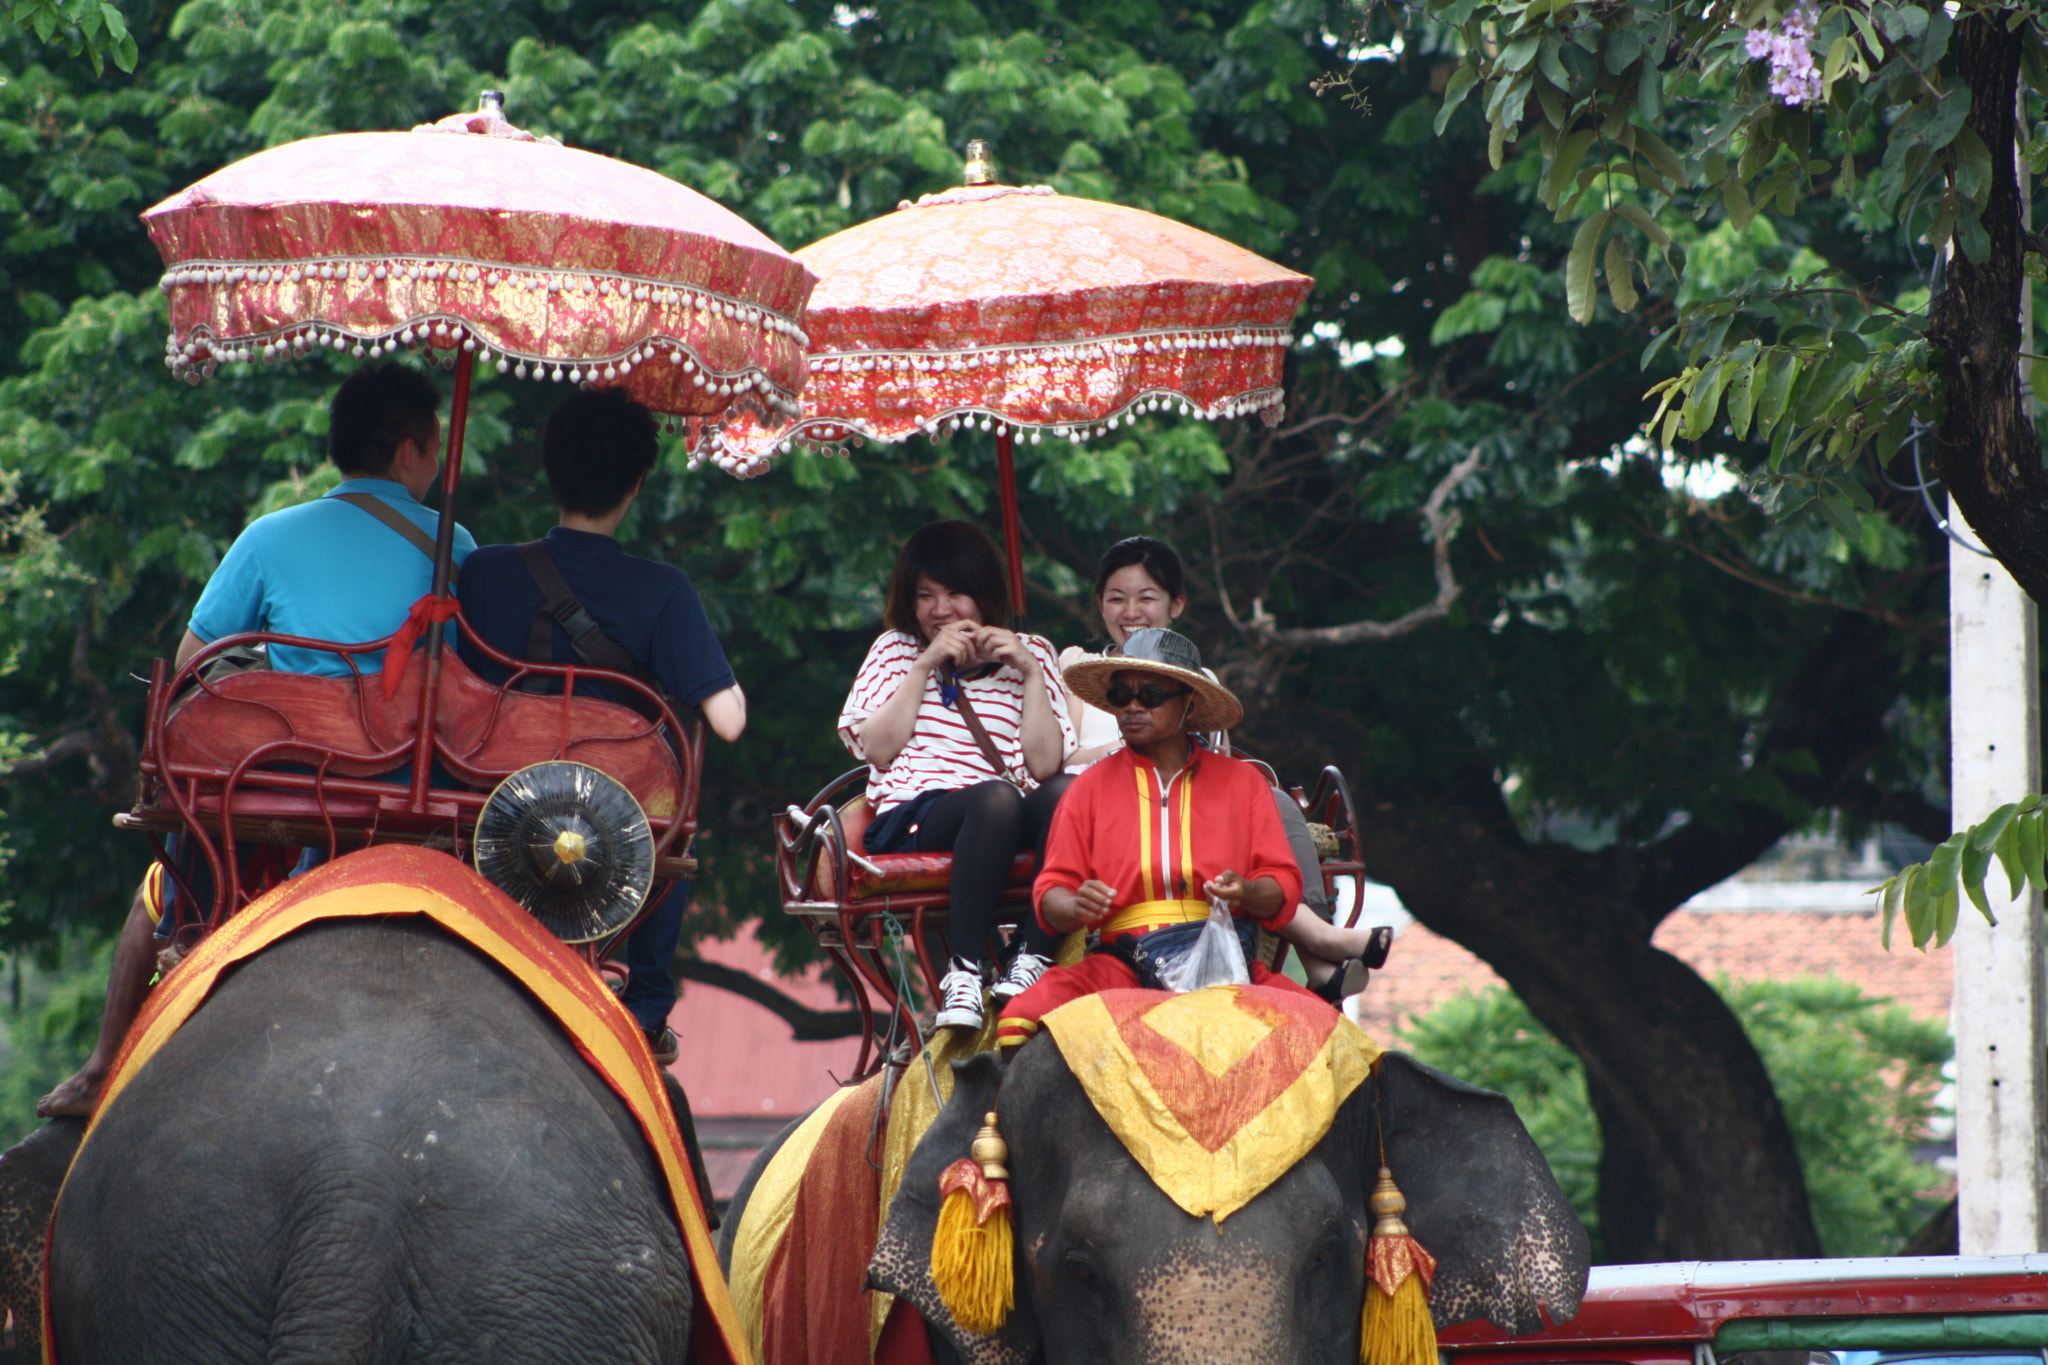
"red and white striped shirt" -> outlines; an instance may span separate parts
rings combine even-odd
[[[873,766],[858,737],[862,723],[896,694],[922,650],[913,635],[888,630],[872,644],[844,704],[837,727],[842,740],[854,757],[871,763],[867,795],[877,814],[924,791],[958,789],[1003,776],[992,768],[957,709],[943,705],[937,673],[928,675],[911,737],[888,768]],[[1027,790],[1036,785],[1026,766],[1021,738],[1025,682],[1022,674],[1006,664],[991,675],[962,684],[977,716],[1011,773]],[[1060,728],[1062,756],[1074,748],[1074,733],[1052,646],[1042,637],[1026,634],[1019,637],[1040,664],[1052,712]]]

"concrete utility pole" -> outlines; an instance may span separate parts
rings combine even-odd
[[[1994,864],[1987,889],[1999,924],[1989,926],[1967,901],[1960,909],[1954,944],[1954,1018],[1957,1074],[1956,1123],[1960,1209],[1960,1250],[1965,1254],[2021,1253],[2048,1250],[2048,1148],[2044,1148],[2044,1116],[2048,1116],[2048,1030],[2044,1030],[2042,905],[2040,895],[2029,887],[2016,902],[1999,903],[2005,876]],[[1958,830],[1982,820],[2000,805],[2041,788],[2036,607],[1999,562],[1950,544],[1952,819]],[[1977,543],[1952,507],[1951,524],[1963,538]]]
[[[1959,1249],[1964,1255],[2048,1251],[2048,1013],[2045,1009],[2042,896],[2028,887],[2018,900],[2004,903],[1986,887],[1998,925],[1988,925],[1970,904],[1961,906],[1955,938],[1953,1012],[1956,1040]],[[1952,541],[1950,547],[1952,818],[1956,830],[1978,823],[2000,805],[2042,789],[2037,608],[2000,563]],[[2019,349],[2033,352],[2033,284],[2023,280]],[[2029,166],[2025,155],[2015,155],[2025,226],[2032,227]],[[2034,412],[2029,360],[2021,359],[2019,388],[2029,421]],[[1969,544],[1980,544],[1951,503],[1950,526]],[[1987,881],[2004,889],[2003,872],[1995,867]]]

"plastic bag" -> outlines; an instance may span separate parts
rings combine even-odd
[[[1157,972],[1161,985],[1170,992],[1181,993],[1217,985],[1248,984],[1250,979],[1246,960],[1228,906],[1221,900],[1211,899],[1208,919],[1194,944],[1176,959],[1161,966]]]

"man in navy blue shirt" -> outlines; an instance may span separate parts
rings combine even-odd
[[[614,389],[573,394],[547,419],[542,438],[543,462],[560,520],[540,544],[559,579],[604,637],[661,684],[679,713],[697,707],[719,739],[738,740],[746,724],[746,702],[688,576],[673,566],[627,555],[614,537],[658,456],[657,426],[651,412]],[[478,548],[466,561],[459,589],[464,615],[471,629],[498,651],[516,659],[533,659],[533,644],[547,640],[548,662],[597,664],[560,623],[545,614],[550,601],[520,545]],[[691,887],[683,881],[628,939],[625,954],[629,975],[624,998],[664,1065],[675,1058],[676,1040],[665,1024],[678,992],[669,971]],[[511,675],[464,638],[462,659],[483,679],[499,684]]]

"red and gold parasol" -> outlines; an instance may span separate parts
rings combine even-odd
[[[399,133],[341,133],[289,143],[233,163],[145,212],[143,220],[165,261],[171,323],[166,363],[195,383],[224,363],[277,362],[324,346],[369,358],[406,348],[436,356],[455,368],[432,587],[394,638],[387,696],[402,678],[413,638],[426,635],[428,671],[420,702],[420,734],[432,734],[444,632],[457,607],[450,592],[456,496],[471,378],[477,364],[532,380],[619,386],[656,411],[688,419],[693,453],[715,446],[715,424],[731,410],[789,419],[807,374],[800,317],[816,280],[809,270],[736,215],[656,172],[538,138],[506,121],[497,92],[485,92],[479,110]],[[413,759],[412,809],[424,811],[434,745],[419,744]]]
[[[369,357],[402,348],[438,349],[522,378],[621,386],[656,412],[713,418],[735,405],[792,417],[805,376],[801,315],[815,277],[760,232],[709,199],[652,171],[541,139],[510,125],[489,92],[478,110],[403,133],[341,133],[282,145],[231,164],[142,215],[168,267],[161,284],[170,301],[169,367],[196,382],[222,362],[276,361],[323,346]]]
[[[794,421],[742,416],[725,429],[717,459],[740,474],[756,474],[794,442],[826,444],[857,438],[887,443],[969,427],[997,432],[1014,610],[1022,611],[1022,587],[1011,458],[1013,433],[1078,441],[1104,434],[1138,415],[1166,409],[1212,419],[1280,411],[1281,375],[1294,316],[1312,281],[1233,244],[1170,219],[1120,205],[1059,195],[1049,188],[989,184],[985,144],[972,144],[966,184],[804,247],[795,256],[820,277],[804,323],[810,334],[809,380]]]

